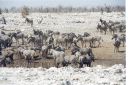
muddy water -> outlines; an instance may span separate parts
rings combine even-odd
[[[98,59],[96,60],[94,61],[96,62],[92,62],[92,65],[93,67],[98,65],[102,65],[106,67],[112,66],[116,64],[123,64],[125,67],[126,63],[125,59]],[[37,67],[35,68],[40,67],[42,67],[47,68],[55,66],[53,59],[49,59],[51,60],[46,60],[45,62],[41,62],[37,61],[35,63],[31,63],[33,64],[29,67]],[[15,60],[14,64],[12,65],[8,65],[8,67],[26,67],[25,61],[23,60]]]
[[[92,63],[93,66],[100,65],[106,66],[107,67],[117,64],[123,64],[125,66],[126,65],[126,61],[122,59],[101,59],[97,60],[94,60],[96,61]]]

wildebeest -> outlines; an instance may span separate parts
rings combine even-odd
[[[95,61],[94,55],[91,48],[89,47],[87,48],[81,48],[80,50],[81,56],[79,56],[79,62],[78,60],[79,63],[79,67],[83,67],[84,64],[90,67],[91,65],[92,60],[94,63],[94,59]]]
[[[83,67],[84,64],[88,66],[86,67],[91,67],[91,63],[93,60],[92,61],[92,56],[87,54],[85,55],[81,55],[79,58],[79,66],[80,68]]]
[[[90,57],[91,55],[91,57],[94,62],[95,58],[94,60],[94,55],[92,51],[92,48],[88,47],[84,48],[81,48],[80,51],[81,55],[86,55],[87,53]]]

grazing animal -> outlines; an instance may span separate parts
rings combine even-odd
[[[12,39],[7,35],[0,34],[0,42],[1,46],[5,48],[10,47],[12,43]]]
[[[84,32],[83,38],[84,37],[89,37],[91,35],[87,32]]]
[[[87,53],[90,57],[91,55],[91,59],[94,61],[95,60],[94,55],[91,48],[89,47],[87,48],[81,48],[80,51],[81,55],[86,55]]]
[[[36,51],[29,49],[25,50],[27,49],[24,49],[23,54],[24,57],[27,62],[27,66],[28,68],[31,64],[31,62],[32,64],[34,60],[38,57],[39,57],[39,54],[36,53]]]
[[[0,67],[6,67],[7,66],[6,59],[7,58],[3,57],[1,58],[0,59]]]
[[[54,37],[54,45],[57,46],[61,46],[59,45],[64,46],[65,42],[65,36],[61,35],[57,35],[55,36]]]
[[[20,32],[14,32],[10,34],[11,39],[15,38],[14,39],[16,40],[16,44],[19,45],[19,39],[23,40],[22,41],[22,46],[24,43],[24,37],[25,39],[24,32],[23,34],[20,30]]]
[[[61,51],[65,52],[65,48],[61,46],[58,46],[56,47],[55,48],[56,51]]]
[[[69,49],[70,48],[72,43],[77,41],[74,39],[78,37],[74,34],[76,33],[65,33],[61,35],[63,40],[64,40],[65,45],[66,49]]]
[[[46,43],[49,44],[53,44],[54,42],[54,38],[51,36],[47,38]]]
[[[41,47],[42,44],[41,41],[40,37],[37,35],[33,35],[29,37],[28,36],[27,42],[28,40],[28,44],[31,43],[33,47]]]
[[[70,63],[73,67],[74,66],[78,65],[79,56],[81,55],[80,52],[77,51],[74,55],[66,56],[65,55],[64,59],[68,66]]]
[[[42,57],[44,58],[48,58],[49,49],[53,48],[52,47],[49,43],[49,45],[44,44],[42,47],[41,51],[42,53]]]
[[[38,24],[41,24],[43,20],[43,18],[40,18],[42,19],[38,21]]]
[[[95,36],[94,38],[93,36],[92,43],[92,47],[96,47],[95,43],[96,45],[96,41],[98,44],[97,46],[98,48],[101,44],[101,40],[103,43],[103,38],[102,40],[101,36]]]
[[[79,45],[78,47],[76,43],[72,43],[71,48],[71,55],[75,55],[76,52],[80,50],[80,49]]]
[[[89,43],[89,46],[92,47],[94,47],[91,45],[93,45],[92,41],[93,43],[93,37],[91,36],[87,37],[83,37],[83,41],[82,46],[85,47],[86,47],[86,44]]]
[[[2,56],[1,54],[2,58],[0,61],[0,66],[6,67],[7,64],[13,64],[14,62],[13,55],[14,57],[14,51],[13,50],[9,48],[6,48],[2,50]]]
[[[1,22],[2,20],[2,24],[6,24],[6,21],[4,17],[3,16],[0,20]]]
[[[44,35],[42,31],[41,30],[37,30],[33,29],[33,31],[34,35],[38,35],[40,39],[41,43],[40,41],[41,45],[40,43],[41,47],[43,44],[43,40],[44,36],[42,35]]]
[[[105,24],[106,22],[106,21],[100,18],[100,20],[101,24]]]
[[[106,25],[103,24],[99,25],[98,23],[97,28],[98,31],[99,29],[101,33],[104,31],[105,36],[108,28],[109,27],[105,24]]]
[[[50,55],[51,53],[53,57],[55,62],[55,66],[58,67],[60,66],[58,65],[60,65],[64,66],[63,62],[66,61],[64,59],[65,53],[62,51],[57,51],[53,49],[50,49]]]
[[[119,38],[119,39],[123,46],[124,47],[126,40],[126,35],[124,34],[119,35],[115,34],[113,34],[112,39],[116,39],[115,40]]]
[[[88,66],[86,67],[91,67],[91,64],[93,60],[92,61],[92,56],[90,56],[87,54],[85,55],[81,55],[79,58],[79,67],[82,68],[84,64]]]
[[[23,55],[25,59],[27,62],[27,66],[28,68],[30,64],[31,65],[33,58],[32,54],[33,56],[34,54],[34,50],[24,50],[23,53]]]
[[[113,39],[115,39],[113,46],[114,44],[114,52],[119,52],[119,48],[121,43],[121,41],[118,35],[116,34],[114,34],[112,38]]]
[[[114,43],[114,48],[115,46],[114,51],[115,52],[119,52],[119,48],[121,43],[120,40],[117,39]]]
[[[31,26],[32,28],[33,24],[33,20],[28,19],[30,18],[25,18],[25,22],[29,23]]]

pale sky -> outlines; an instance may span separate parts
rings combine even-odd
[[[107,5],[114,6],[118,5],[123,6],[125,6],[125,0],[0,0],[0,8],[6,8],[17,7],[21,7],[25,5],[25,6],[34,7],[41,7],[39,6],[46,7],[55,7],[60,5],[62,6],[66,6],[81,7],[91,7],[100,6],[104,6],[105,4]]]

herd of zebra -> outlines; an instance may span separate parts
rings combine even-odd
[[[83,67],[84,64],[90,67],[91,65],[91,61],[92,63],[95,59],[94,52],[93,54],[92,48],[96,47],[100,47],[103,40],[101,36],[93,36],[87,32],[84,32],[84,34],[80,34],[76,35],[76,34],[72,32],[70,33],[61,33],[57,31],[48,30],[44,31],[36,29],[35,30],[32,26],[33,31],[32,35],[28,35],[23,32],[20,30],[16,30],[12,32],[6,32],[6,28],[5,30],[4,27],[1,29],[0,38],[0,55],[1,57],[0,62],[0,66],[5,66],[9,63],[10,64],[14,64],[14,55],[17,55],[17,57],[20,61],[20,59],[25,59],[28,68],[31,64],[33,62],[37,59],[54,59],[56,68],[57,67],[61,66],[59,65],[66,66],[70,64],[72,65],[76,65],[79,67]],[[101,31],[100,32],[104,31],[106,35],[107,30],[108,28],[110,32],[114,32],[113,33],[112,39],[115,39],[114,45],[116,53],[117,51],[118,53],[121,42],[123,42],[123,47],[125,43],[125,34],[123,34],[120,36],[117,34],[114,33],[116,32],[118,28],[120,32],[126,31],[125,30],[125,25],[122,25],[122,23],[109,21],[110,22],[106,22],[105,20],[100,19],[100,23],[97,26],[97,30]],[[33,20],[26,18],[25,21],[30,24],[33,25]],[[69,49],[71,53],[70,56],[67,56],[65,51]],[[19,41],[20,39],[22,42],[22,43]],[[16,45],[15,43],[16,40]]]
[[[109,32],[113,35],[112,38],[112,39],[116,39],[115,40],[114,44],[113,44],[115,48],[114,47],[114,52],[118,52],[119,50],[120,44],[123,43],[123,47],[124,47],[126,40],[126,35],[125,34],[126,30],[126,26],[124,21],[120,22],[114,22],[110,20],[108,22],[102,19],[100,19],[100,21],[97,26],[97,30],[101,32],[102,34],[103,30],[105,35],[106,35],[106,33],[109,29]],[[120,36],[119,33],[122,33]]]
[[[102,33],[103,31],[105,35],[108,30],[110,30],[108,31],[112,34],[115,34],[117,32],[126,32],[126,28],[125,21],[119,22],[114,22],[110,20],[108,22],[102,19],[100,19],[100,21],[97,26],[97,30],[101,32]]]

